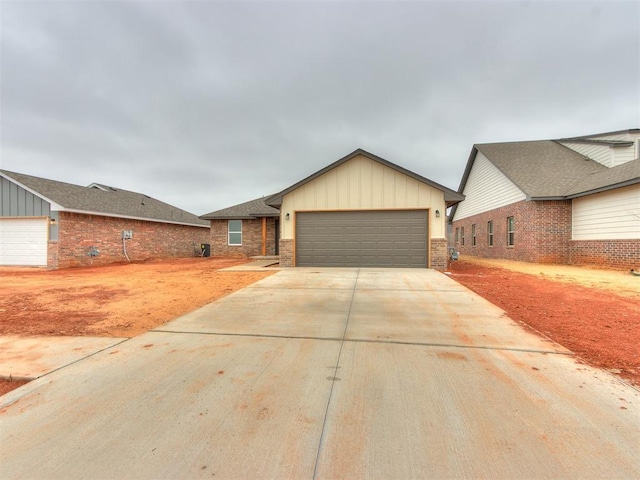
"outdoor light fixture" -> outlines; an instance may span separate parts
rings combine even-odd
[[[436,218],[440,218],[440,211],[438,210],[436,210],[435,213]]]
[[[56,223],[56,219],[55,218],[51,218],[50,220],[50,224],[53,225],[57,224]]]
[[[287,221],[288,220],[290,219],[290,214],[288,213],[287,212],[285,217]]]

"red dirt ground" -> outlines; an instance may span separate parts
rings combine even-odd
[[[36,269],[0,269],[0,335],[77,335],[131,337],[147,331],[269,275],[272,271],[220,271],[221,268],[244,263],[240,260],[197,258],[51,271]],[[640,277],[633,277],[625,273],[501,261],[481,261],[470,258],[453,262],[448,272],[451,277],[506,311],[511,318],[570,349],[585,363],[608,370],[635,385],[640,385]],[[21,385],[16,382],[0,381],[0,395]]]
[[[640,279],[621,272],[604,272],[596,270],[582,269],[577,272],[590,280],[579,282],[598,287],[580,285],[578,281],[556,280],[541,272],[537,274],[524,273],[505,268],[490,267],[489,262],[478,263],[472,260],[460,260],[451,264],[449,271],[451,277],[501,308],[513,319],[573,351],[584,363],[607,370],[640,387],[640,299],[630,286],[640,285]],[[608,274],[615,274],[610,277],[625,282],[617,289],[625,294],[617,294],[610,279],[598,282],[598,278]],[[529,271],[544,270],[544,266],[531,267],[528,263]]]
[[[163,324],[274,273],[271,271],[219,271],[223,268],[246,263],[246,259],[188,258],[95,267],[54,270],[46,270],[35,268],[0,268],[0,335],[44,335],[132,337]],[[24,384],[0,380],[0,395]]]

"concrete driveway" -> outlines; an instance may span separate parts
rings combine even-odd
[[[287,269],[149,333],[121,343],[43,377],[0,398],[0,478],[383,478],[637,478],[640,474],[640,392],[606,373],[581,364],[565,349],[517,326],[505,313],[442,274],[431,270],[355,269]]]

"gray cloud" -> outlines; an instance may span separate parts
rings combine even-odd
[[[139,191],[199,214],[278,191],[360,147],[452,188],[457,188],[472,143],[558,137],[640,127],[640,6],[634,2],[367,2],[6,2],[1,3],[0,151],[2,168],[82,184],[95,181]]]

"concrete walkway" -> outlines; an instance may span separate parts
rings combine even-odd
[[[0,398],[0,478],[465,478],[637,478],[640,474],[640,393],[607,373],[581,365],[564,348],[523,330],[500,310],[445,276],[432,270],[287,269],[153,331],[112,347],[40,378]]]
[[[40,336],[23,337],[15,336],[0,336],[0,378],[18,380],[32,380],[79,361],[126,340],[126,338],[106,338],[102,337]]]

